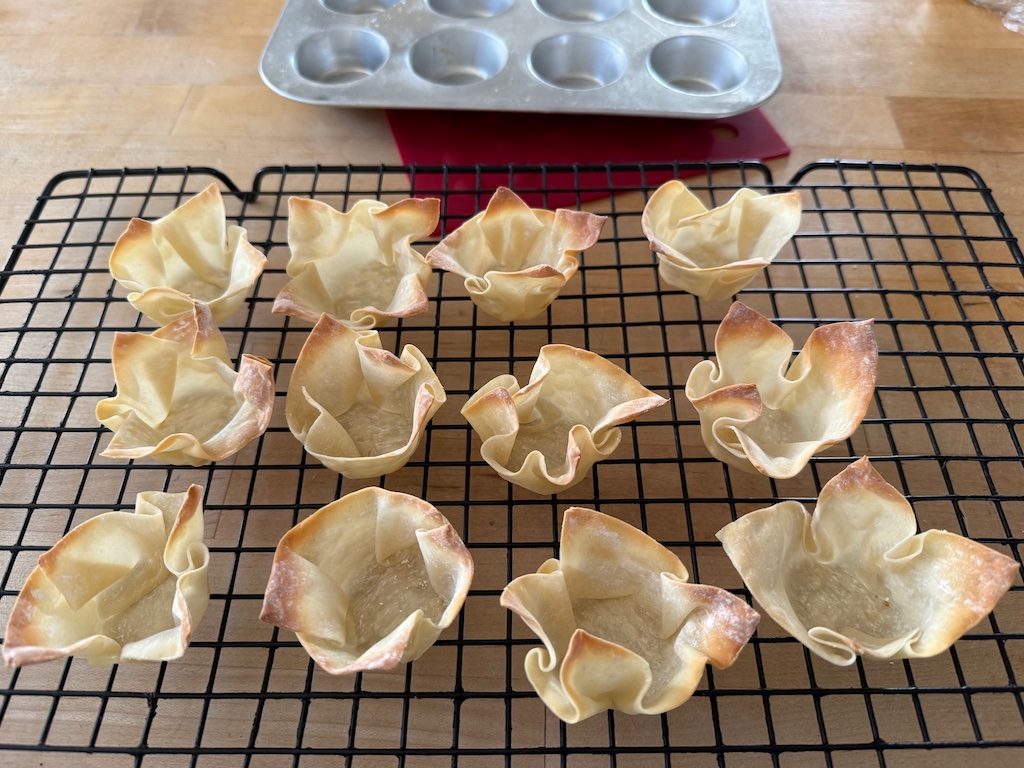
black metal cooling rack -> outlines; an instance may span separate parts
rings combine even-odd
[[[787,185],[801,189],[805,208],[801,231],[773,265],[739,297],[783,325],[800,342],[817,323],[873,316],[880,349],[879,387],[865,423],[851,439],[819,456],[795,479],[777,482],[732,471],[708,456],[682,386],[693,363],[711,355],[714,332],[729,303],[706,303],[660,283],[638,219],[647,196],[666,178],[681,176],[706,199],[719,204],[741,186],[780,188],[760,164],[465,168],[285,167],[263,169],[246,191],[210,168],[95,170],[60,174],[45,188],[0,278],[0,453],[0,623],[38,556],[74,525],[103,510],[132,508],[137,491],[205,487],[207,541],[211,548],[211,605],[185,658],[171,663],[94,668],[77,659],[0,672],[0,748],[6,765],[248,766],[924,766],[1024,762],[1024,592],[1019,581],[994,612],[951,650],[932,659],[835,667],[810,654],[767,618],[733,668],[710,670],[691,701],[663,716],[602,715],[570,727],[554,719],[534,695],[521,669],[534,637],[497,604],[503,585],[556,553],[559,513],[572,504],[592,506],[637,524],[678,553],[697,579],[749,597],[713,534],[739,514],[791,497],[812,505],[823,482],[863,454],[913,502],[922,528],[951,529],[1019,558],[1024,512],[1021,421],[1024,417],[1024,258],[989,190],[975,173],[956,167],[830,162],[807,166]],[[268,432],[230,461],[197,470],[101,458],[109,434],[94,422],[94,405],[113,391],[109,354],[113,331],[145,328],[106,272],[110,248],[132,215],[156,219],[214,180],[226,192],[229,214],[269,256],[269,265],[246,307],[222,327],[234,353],[262,354],[274,363],[280,402],[308,326],[271,314],[271,302],[285,280],[287,197],[312,195],[341,209],[361,197],[440,196],[443,230],[448,232],[502,182],[546,207],[582,205],[609,216],[601,241],[586,253],[580,273],[540,321],[506,326],[475,310],[457,279],[439,273],[430,312],[380,331],[385,348],[419,345],[445,384],[449,395],[410,465],[378,482],[429,499],[456,525],[477,561],[477,578],[459,620],[423,658],[397,671],[336,680],[315,667],[291,635],[257,621],[276,541],[297,520],[361,484],[343,480],[306,456],[286,428],[280,406]],[[458,408],[475,389],[500,372],[527,376],[540,346],[551,341],[587,347],[624,367],[671,403],[630,426],[617,453],[561,497],[540,497],[505,484],[484,463]]]

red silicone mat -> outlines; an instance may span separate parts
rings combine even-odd
[[[446,165],[453,166],[611,164],[633,164],[632,170],[563,172],[560,180],[547,175],[515,172],[517,188],[545,188],[545,196],[524,193],[524,199],[535,207],[575,207],[577,203],[607,197],[609,189],[661,182],[682,174],[666,171],[648,173],[642,181],[637,164],[647,162],[684,162],[764,160],[789,154],[789,146],[759,109],[736,116],[712,120],[618,116],[453,111],[387,110],[387,118],[404,164],[422,166]],[[510,183],[507,169],[501,173],[481,173],[479,179],[468,175],[444,178],[439,174],[417,173],[417,187],[448,189],[444,213],[450,229],[453,220],[467,218],[481,208],[480,191]]]

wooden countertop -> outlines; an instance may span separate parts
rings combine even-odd
[[[0,245],[12,245],[45,182],[57,172],[78,168],[193,164],[219,167],[244,187],[259,167],[277,164],[398,163],[399,158],[381,111],[328,109],[291,102],[268,90],[256,72],[260,55],[282,7],[282,0],[178,0],[81,0],[75,3],[41,0],[29,6],[6,1],[0,8],[0,95]],[[785,179],[804,163],[822,158],[866,159],[963,164],[977,170],[992,188],[1015,233],[1024,230],[1024,187],[1018,182],[1024,169],[1024,36],[1005,29],[996,15],[964,0],[831,0],[771,0],[770,4],[784,69],[783,84],[764,110],[793,149],[790,157],[772,162],[776,178]]]

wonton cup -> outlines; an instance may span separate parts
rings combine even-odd
[[[563,721],[573,724],[610,708],[629,714],[658,714],[674,708],[688,700],[698,685],[707,662],[720,669],[732,664],[755,630],[760,616],[741,599],[718,587],[689,583],[687,570],[673,553],[633,526],[592,510],[574,507],[565,511],[561,532],[560,559],[549,559],[534,573],[515,578],[502,593],[501,604],[519,615],[545,646],[528,651],[524,664],[528,679],[546,705]]]
[[[740,189],[723,205],[710,210],[681,182],[676,180],[662,185],[652,196],[646,205],[642,217],[642,228],[658,258],[660,278],[668,284],[708,300],[727,299],[746,287],[758,273],[765,269],[799,229],[802,207],[799,191],[764,196],[748,188]]]
[[[750,513],[723,528],[718,534],[727,554],[762,609],[811,651],[836,665],[850,665],[859,656],[878,660],[933,656],[946,650],[963,634],[989,614],[1017,576],[1019,566],[1015,560],[967,538],[938,529],[916,534],[917,521],[909,502],[862,458],[825,483],[813,514],[808,514],[802,505],[792,500]]]
[[[502,375],[487,383],[469,399],[461,412],[482,440],[481,457],[506,480],[540,494],[552,494],[572,487],[581,481],[593,464],[611,455],[621,440],[620,425],[666,403],[666,399],[648,390],[617,365],[591,352],[565,345],[553,344],[542,347],[528,384],[521,387],[513,375]]]
[[[286,401],[288,427],[309,453],[329,468],[349,478],[365,478],[387,474],[404,466],[417,447],[428,422],[446,400],[444,389],[425,357],[415,346],[405,345],[400,358],[382,349],[377,331],[355,331],[323,314],[306,341],[294,367]]]
[[[134,512],[112,511],[95,516],[70,531],[50,550],[42,554],[18,596],[6,628],[3,657],[9,667],[71,656],[84,656],[94,667],[129,661],[163,661],[182,657],[210,601],[207,575],[209,552],[203,541],[202,488],[193,484],[185,493],[145,492],[138,494]]]
[[[799,354],[793,359],[793,341],[783,330],[753,310],[736,301],[722,321],[715,338],[716,361],[704,360],[693,368],[686,383],[686,395],[699,414],[703,440],[714,457],[734,467],[780,479],[792,477],[801,471],[814,454],[850,436],[861,423],[873,396],[877,372],[877,349],[871,320],[826,324],[813,330]]]
[[[357,202],[344,214],[329,205],[312,199],[290,198],[289,203],[288,240],[291,256],[286,269],[291,279],[276,297],[272,310],[315,324],[323,313],[354,328],[369,329],[387,324],[395,319],[423,313],[427,310],[428,300],[425,290],[432,276],[431,268],[422,255],[412,247],[411,241],[431,235],[439,221],[439,201],[435,199],[406,199],[389,206],[381,201],[365,199]]]
[[[314,661],[328,673],[339,675],[369,670],[391,670],[399,664],[419,658],[454,620],[463,605],[473,577],[474,565],[468,550],[450,523],[431,505],[417,497],[368,486],[327,505],[286,533],[277,547],[260,619],[293,632]]]
[[[462,276],[472,301],[481,309],[499,320],[510,322],[532,319],[545,311],[579,267],[578,253],[596,243],[606,218],[583,211],[532,209],[509,188],[499,187],[483,210],[445,238],[427,254],[427,260],[433,266]]]
[[[272,414],[275,393],[271,363],[261,357],[243,354],[237,373],[232,368],[224,338],[204,304],[196,303],[191,314],[150,334],[117,332],[113,343],[112,362],[117,391],[116,396],[102,400],[96,406],[96,418],[115,433],[103,455],[121,460],[149,457],[169,464],[197,466],[230,457],[265,432]]]
[[[152,223],[134,217],[117,241],[109,258],[110,272],[117,282],[129,291],[128,300],[135,308],[161,327],[191,313],[194,300],[208,305],[215,320],[222,323],[241,306],[266,264],[266,256],[247,241],[246,229],[238,226],[227,227],[224,203],[217,185],[212,184],[164,217]]]

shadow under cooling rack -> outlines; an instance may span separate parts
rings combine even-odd
[[[838,162],[810,165],[782,186],[759,164],[466,168],[268,167],[244,191],[213,169],[198,168],[98,170],[63,173],[46,187],[0,279],[0,453],[0,620],[3,624],[36,558],[73,526],[104,510],[132,508],[136,492],[204,486],[212,601],[189,650],[178,662],[93,668],[77,658],[0,672],[0,742],[5,764],[100,766],[654,766],[958,766],[980,757],[987,765],[1024,763],[1024,592],[1019,579],[997,608],[950,651],[930,659],[834,667],[811,654],[766,617],[733,668],[711,670],[690,702],[662,716],[602,715],[570,727],[550,716],[525,679],[522,659],[538,641],[497,603],[504,584],[556,554],[560,513],[570,505],[592,506],[641,527],[680,555],[694,579],[749,597],[714,534],[739,515],[786,498],[813,504],[824,482],[862,454],[912,501],[922,529],[945,527],[1020,559],[1024,512],[1021,424],[1024,420],[1024,259],[989,190],[975,173],[963,168]],[[380,330],[384,348],[418,345],[443,381],[449,396],[408,466],[373,483],[427,498],[456,526],[475,558],[477,576],[460,618],[425,656],[398,671],[335,679],[316,668],[291,634],[259,622],[258,615],[274,549],[283,532],[317,508],[368,483],[344,480],[306,456],[285,425],[282,398],[309,327],[269,311],[286,278],[288,197],[313,196],[340,209],[365,196],[393,202],[410,194],[442,198],[441,236],[482,205],[498,184],[510,185],[535,205],[585,208],[609,216],[600,243],[586,252],[580,272],[541,319],[509,326],[476,311],[456,276],[436,273],[430,311]],[[736,472],[709,457],[683,390],[691,366],[713,354],[713,335],[730,302],[705,302],[661,284],[639,220],[643,205],[662,180],[681,176],[706,202],[722,203],[742,185],[765,191],[792,186],[803,194],[802,229],[773,265],[738,298],[781,324],[800,344],[816,325],[839,320],[873,317],[880,350],[878,387],[866,420],[852,438],[820,455],[799,476],[782,482]],[[140,329],[140,320],[106,270],[111,246],[132,217],[159,218],[213,180],[225,191],[230,221],[243,225],[270,261],[249,302],[222,326],[232,354],[257,353],[274,363],[278,407],[268,432],[229,461],[198,469],[113,461],[99,455],[111,436],[95,422],[94,404],[114,391],[109,355],[114,331]],[[580,485],[553,498],[509,487],[480,460],[478,442],[458,411],[470,394],[497,374],[527,376],[540,347],[553,341],[585,347],[612,360],[671,402],[625,428],[621,447]]]

